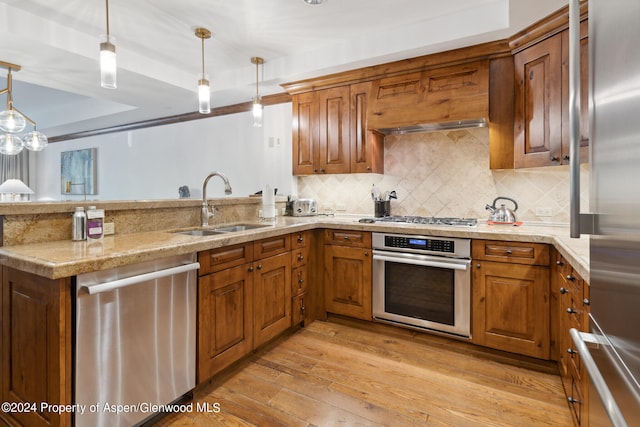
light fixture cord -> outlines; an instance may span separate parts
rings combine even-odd
[[[12,97],[12,76],[11,69],[9,66],[8,70],[7,83],[7,110],[12,110],[12,106],[13,102]]]
[[[204,56],[204,37],[201,37],[201,45],[202,69],[202,73],[203,77],[201,78],[204,78],[205,71]]]
[[[107,41],[108,41],[110,33],[109,28],[109,2],[108,0],[104,0],[106,1],[106,29]]]
[[[258,87],[259,83],[259,70],[258,72],[259,65],[259,61],[256,60],[256,99],[260,98],[259,97],[259,91]]]

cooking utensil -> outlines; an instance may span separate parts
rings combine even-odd
[[[492,212],[488,220],[494,223],[498,223],[511,224],[516,222],[516,217],[514,213],[518,209],[518,205],[516,201],[510,198],[504,197],[498,197],[493,201],[492,205],[485,205],[486,210]],[[512,202],[514,206],[513,210],[506,208],[504,203],[498,209],[496,206],[496,202],[499,200],[507,200]]]

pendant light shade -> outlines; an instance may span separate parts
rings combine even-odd
[[[101,36],[100,51],[100,65],[101,87],[109,89],[117,89],[117,66],[116,55],[115,38],[108,34]]]
[[[17,65],[0,61],[0,67],[5,67],[8,69],[7,82],[7,88],[0,91],[0,95],[7,93],[6,111],[0,112],[0,131],[6,132],[0,135],[0,154],[9,155],[15,155],[21,152],[24,147],[33,151],[40,151],[46,146],[48,141],[46,136],[36,130],[36,123],[13,106],[12,89],[12,70],[18,71],[22,68]],[[23,131],[26,126],[27,122],[34,126],[34,130],[25,134],[21,137],[16,134]]]
[[[253,100],[252,113],[252,123],[254,127],[262,127],[263,111],[263,106],[261,102],[261,98],[259,94],[259,65],[264,63],[264,59],[260,57],[252,57],[251,62],[256,65],[256,95]]]
[[[202,70],[199,76],[198,83],[198,96],[199,112],[202,114],[210,114],[210,95],[209,76],[205,73],[204,58],[204,40],[211,38],[211,32],[204,28],[196,28],[195,33],[196,37],[201,38],[201,48]]]

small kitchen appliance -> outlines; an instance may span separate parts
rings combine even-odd
[[[292,205],[292,215],[301,217],[302,216],[314,216],[318,214],[317,203],[314,199],[296,199],[298,200],[293,200]]]

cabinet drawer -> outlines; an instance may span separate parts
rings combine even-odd
[[[292,325],[296,325],[304,322],[305,313],[306,309],[305,304],[306,293],[301,294],[297,295],[292,298]]]
[[[284,235],[265,239],[254,242],[254,259],[260,259],[276,255],[290,251],[291,247],[291,240],[290,235]]]
[[[247,244],[241,244],[217,248],[198,253],[198,260],[200,264],[199,274],[204,275],[223,270],[253,261],[253,245],[249,243]]]
[[[297,232],[291,234],[291,245],[292,249],[309,246],[311,241],[312,233],[309,229],[308,231]]]
[[[292,270],[291,283],[292,295],[295,295],[307,291],[308,275],[308,268],[305,266],[302,267],[299,267]]]
[[[371,248],[371,232],[344,230],[325,230],[325,236],[324,243],[326,244],[346,246]]]
[[[549,246],[545,244],[514,242],[475,240],[472,243],[472,258],[476,260],[482,260],[534,265],[548,266],[550,258]]]
[[[302,248],[294,249],[291,253],[291,264],[293,268],[306,265],[308,261],[310,251],[310,247],[304,247]]]

